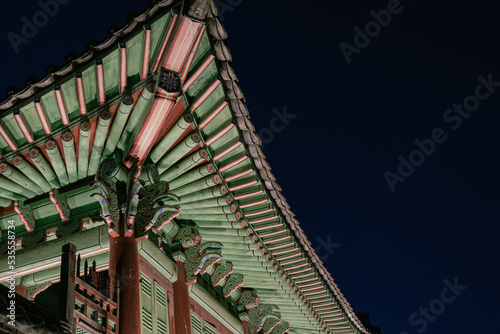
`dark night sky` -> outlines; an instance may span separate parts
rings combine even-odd
[[[405,0],[401,2],[401,13],[392,15],[392,21],[347,63],[339,46],[342,41],[353,45],[356,25],[364,30],[365,24],[374,19],[369,11],[387,9],[388,1],[274,1],[220,0],[226,9],[223,22],[229,34],[229,45],[253,121],[257,129],[269,128],[274,110],[296,115],[272,141],[268,140],[264,150],[287,199],[308,236],[356,311],[370,312],[373,323],[388,333],[497,333],[500,293],[498,282],[499,194],[499,125],[500,86],[460,123],[443,119],[449,109],[475,94],[479,76],[500,82],[499,25],[500,3],[491,1]],[[46,66],[52,63],[60,65],[69,51],[82,52],[87,41],[102,39],[111,25],[123,25],[129,10],[139,11],[147,6],[146,0],[96,1],[73,0],[61,6],[58,14],[15,54],[7,38],[9,32],[20,33],[23,16],[32,17],[40,8],[35,1],[15,1],[3,6],[0,23],[0,48],[2,56],[1,92],[12,86],[23,87],[25,78],[31,75],[42,76]],[[386,171],[398,173],[398,155],[407,159],[417,147],[414,141],[428,139],[435,128],[441,128],[447,139],[409,176],[391,191],[384,177]],[[456,277],[459,285],[468,286],[455,299],[450,291],[444,297],[449,303],[439,302],[446,280],[453,283]],[[438,315],[413,315],[414,327],[409,321],[410,315],[430,305]],[[335,243],[329,254],[323,245]]]

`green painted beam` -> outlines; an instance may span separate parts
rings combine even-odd
[[[111,156],[115,150],[124,129],[131,110],[134,103],[134,99],[129,95],[125,95],[121,100],[121,102],[115,114],[113,119],[112,124],[108,137],[106,141],[106,145],[103,152],[103,156],[101,160],[108,156]]]
[[[24,200],[28,199],[27,198],[27,197],[17,194],[14,193],[10,191],[0,188],[0,197],[1,197],[15,201]]]
[[[239,249],[243,250],[256,251],[261,254],[261,250],[259,249],[258,248],[257,244],[252,242],[252,238],[248,236],[246,236],[242,238],[234,238],[230,240],[232,241],[226,241],[222,244],[224,244],[224,248],[229,249],[229,248],[234,249]],[[212,238],[207,234],[206,238],[204,239]],[[215,235],[212,235],[213,238],[215,238]],[[198,227],[199,230],[202,229]],[[252,254],[254,253],[250,253],[248,254]],[[216,238],[215,241],[217,241]]]
[[[33,192],[5,178],[1,177],[0,176],[0,193],[3,189],[5,191],[3,196],[0,194],[3,197],[11,192],[12,192],[14,198],[16,195],[20,195],[24,197],[31,198],[36,196],[36,193]],[[5,197],[8,198],[10,197]]]
[[[230,118],[227,122],[221,123],[215,131],[207,136],[206,137],[205,141],[209,143],[214,142],[210,144],[210,148],[217,151],[221,147],[240,139],[240,136],[236,126],[233,125]],[[220,135],[225,128],[227,132],[217,139],[216,135]],[[233,126],[228,132],[227,129],[228,126]]]
[[[199,209],[216,207],[225,206],[231,204],[231,200],[230,202],[231,197],[227,196],[222,196],[220,197],[207,199],[205,200],[201,200],[189,203],[181,203],[181,213],[183,209],[184,210],[188,210],[190,211]]]
[[[174,179],[169,182],[170,189],[173,190],[178,188],[182,186],[198,180],[204,177],[215,173],[215,167],[211,164],[207,164],[186,173]]]
[[[105,110],[100,113],[94,137],[93,145],[89,162],[88,170],[87,175],[92,176],[96,174],[99,168],[99,166],[103,149],[111,119],[111,114],[109,110]]]
[[[212,187],[219,185],[223,182],[222,181],[219,175],[211,175],[201,179],[175,189],[175,194],[180,197],[183,196]]]
[[[164,171],[168,169],[176,163],[186,155],[186,154],[199,145],[201,137],[197,132],[193,132],[183,140],[177,144],[174,148],[165,155],[163,157],[157,164],[158,171]]]
[[[225,195],[227,190],[225,190],[226,188],[222,186],[217,186],[212,188],[200,191],[181,197],[181,209],[182,207],[182,203],[186,203],[213,198],[220,197],[221,195]]]
[[[49,282],[60,278],[60,265],[44,270],[38,271],[34,273],[23,276],[22,279],[23,285],[28,287]],[[109,265],[109,252],[104,253],[82,259],[80,271],[83,272],[85,259],[89,262],[89,267],[92,265],[93,261],[96,261],[96,266],[98,270]],[[76,255],[80,252],[78,249]]]
[[[51,164],[59,180],[61,186],[65,186],[69,184],[69,180],[67,174],[65,164],[63,160],[56,142],[52,139],[50,139],[45,142],[44,146],[46,150],[48,156],[51,162]]]
[[[166,152],[170,150],[174,144],[178,139],[186,130],[192,124],[193,120],[192,114],[188,112],[183,115],[172,128],[167,133],[159,143],[155,147],[152,151],[149,156],[154,163],[156,163],[164,156]]]
[[[43,175],[28,162],[20,155],[16,155],[12,161],[14,165],[19,170],[27,177],[41,188],[45,193],[49,192],[52,188]]]
[[[240,145],[234,149],[233,150],[222,157],[217,161],[217,165],[220,166],[224,166],[228,164],[228,162],[233,161],[237,158],[239,158],[245,155],[246,153],[245,145]],[[238,144],[238,142],[242,143],[241,142],[240,140],[234,140],[222,146],[218,149],[217,150],[213,150],[213,156],[215,157],[220,154],[222,153],[231,147]]]
[[[205,237],[209,239],[218,238],[213,241],[218,241],[223,243],[226,241],[230,241],[234,238],[238,239],[241,237],[247,236],[246,230],[233,228],[231,222],[227,222],[222,223],[219,221],[215,221],[210,224],[201,224],[197,222],[199,231]],[[236,226],[238,223],[236,221]],[[233,226],[235,225],[233,222]]]
[[[181,213],[179,217],[180,219],[183,214],[199,215],[201,219],[204,215],[213,215],[228,214],[232,214],[231,207],[231,206],[227,205],[223,206],[220,206],[204,208],[197,209],[195,208],[187,209],[183,207],[181,209]]]
[[[0,207],[7,207],[11,205],[12,201],[11,199],[4,198],[0,197]]]
[[[148,82],[145,86],[141,93],[140,97],[138,99],[126,124],[124,131],[123,131],[117,146],[117,150],[118,149],[124,152],[124,157],[128,154],[137,134],[141,129],[146,119],[152,103],[154,99],[154,94],[155,84],[152,82]]]
[[[78,213],[80,207],[86,207],[89,205],[96,205],[96,210],[98,206],[96,202],[89,196],[96,191],[86,186],[71,194],[65,193],[63,194],[67,197],[68,205],[71,209],[73,213]],[[52,223],[55,224],[60,222],[60,217],[49,198],[45,198],[44,200],[30,204],[33,210],[33,214],[36,220],[46,220],[52,217],[54,219]],[[13,218],[16,222],[16,226],[20,226],[24,230],[23,224],[16,213],[14,212],[4,215],[0,218],[0,227],[5,230],[8,226],[8,220]]]
[[[34,192],[38,195],[42,195],[43,191],[39,186],[23,174],[16,169],[12,168],[11,164],[4,163],[0,163],[0,173],[5,177],[11,181],[17,184],[21,187],[30,190]]]
[[[68,176],[69,182],[72,183],[78,181],[78,177],[77,164],[75,148],[74,140],[72,132],[70,130],[66,130],[61,136],[64,155],[65,156],[66,168]]]
[[[78,179],[85,179],[88,175],[88,163],[90,147],[91,125],[88,120],[83,120],[80,124],[80,128],[78,156]]]
[[[52,188],[50,189],[56,188],[60,188],[60,184],[58,179],[52,168],[38,148],[34,147],[35,148],[30,149],[28,156],[48,182]]]
[[[197,151],[192,154],[179,162],[168,170],[167,171],[158,169],[158,171],[161,175],[161,180],[165,181],[169,181],[181,175],[190,170],[207,159],[208,155],[207,151],[202,149],[202,150]]]
[[[84,187],[79,193],[71,195],[65,195],[67,198],[68,205],[72,210],[76,210],[80,207],[86,206],[90,204],[94,204],[96,202],[90,196],[94,191],[89,187]],[[54,216],[59,217],[59,215],[53,204],[50,200],[46,199],[43,203],[39,204],[32,205],[33,213],[36,219],[39,220],[47,218]],[[58,221],[60,219],[55,219]]]
[[[201,215],[193,213],[184,213],[183,215],[181,210],[182,218],[183,219],[188,219],[196,221],[199,219],[203,219],[204,221],[223,222],[227,222],[225,223],[237,221],[236,215],[234,213],[224,214],[219,214]]]
[[[61,251],[62,246],[68,243],[73,243],[77,248],[79,252],[86,253],[101,250],[109,246],[109,234],[105,225],[94,229],[84,231],[70,235],[66,238],[62,238],[47,242],[25,249],[20,250],[16,252],[16,273],[22,273],[31,270],[36,270],[36,268],[44,266],[53,267],[58,266],[57,261],[60,261]],[[8,276],[10,271],[6,259],[7,254],[0,257],[0,277]]]

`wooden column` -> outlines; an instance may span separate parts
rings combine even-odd
[[[27,299],[28,297],[27,287],[24,284],[23,286],[22,280],[16,287],[15,289],[17,294],[18,294],[23,297]]]
[[[110,281],[112,285],[116,278],[120,282],[119,297],[119,324],[120,334],[136,334],[141,333],[140,289],[139,278],[140,278],[139,267],[139,257],[137,245],[137,241],[132,237],[127,237],[120,236],[116,237],[110,237]]]
[[[68,243],[62,247],[61,271],[60,276],[59,312],[59,315],[72,325],[72,333],[75,333],[76,329],[73,318],[73,314],[75,307],[75,276],[76,256],[75,254],[77,249],[75,245]]]
[[[244,317],[242,318],[241,319],[243,326],[244,334],[252,334],[249,327],[248,323],[248,319]]]
[[[243,312],[239,314],[239,317],[242,323],[243,327],[243,333],[246,334],[252,334],[252,333],[248,324],[249,318],[249,316],[247,312]]]
[[[119,281],[119,290],[118,297],[113,293],[112,300],[120,299],[118,304],[119,312],[119,328],[120,334],[141,334],[140,278],[138,244],[137,240],[147,238],[147,231],[144,227],[153,223],[146,217],[153,217],[158,209],[154,207],[155,199],[162,194],[168,195],[168,184],[160,179],[153,165],[144,168],[152,173],[147,173],[140,180],[142,168],[134,164],[130,170],[126,169],[118,159],[108,158],[102,162],[100,174],[99,172],[91,186],[99,192],[90,195],[99,202],[102,207],[102,215],[108,225],[108,230],[110,234],[109,273],[111,285]],[[144,194],[138,195],[146,183],[148,189]],[[126,187],[130,179],[134,182],[134,187]],[[140,215],[135,215],[136,210],[140,210]],[[123,212],[124,206],[130,209]],[[138,201],[145,204],[141,206]]]
[[[169,291],[167,293],[169,302],[168,305],[168,313],[169,329],[169,333],[175,333],[175,310],[173,300],[174,302],[175,298],[173,292]]]
[[[180,253],[175,253],[174,256],[177,266],[177,273],[178,277],[176,282],[173,283],[174,295],[174,307],[175,329],[175,334],[191,334],[191,321],[189,303],[189,293],[188,286],[186,279],[187,274],[184,265],[184,254]]]

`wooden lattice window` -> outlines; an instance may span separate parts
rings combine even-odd
[[[200,318],[200,317],[193,312],[191,312],[191,320],[192,334],[219,334],[219,333],[214,326]]]
[[[142,334],[169,334],[168,325],[168,304],[167,291],[161,287],[158,283],[141,272],[141,308]]]

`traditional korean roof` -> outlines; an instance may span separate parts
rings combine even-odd
[[[241,286],[256,289],[262,303],[278,305],[283,319],[290,324],[290,333],[369,333],[314,250],[282,193],[260,146],[261,142],[250,119],[238,78],[231,66],[232,56],[226,45],[227,34],[218,17],[217,10],[212,0],[184,1],[153,1],[150,7],[119,29],[114,29],[104,41],[90,43],[84,54],[67,56],[67,63],[59,68],[50,68],[45,77],[31,82],[24,88],[0,102],[0,146],[2,162],[0,166],[0,205],[3,209],[0,226],[6,232],[9,219],[15,219],[17,236],[24,237],[22,243],[25,247],[44,241],[65,218],[99,218],[99,205],[89,196],[92,192],[88,187],[103,160],[108,156],[119,156],[126,166],[155,164],[161,180],[168,182],[172,193],[180,198],[180,211],[174,219],[179,222],[193,222],[205,240],[220,241],[224,246],[223,255],[246,280]],[[166,224],[153,225],[151,230],[160,235],[166,235]]]

